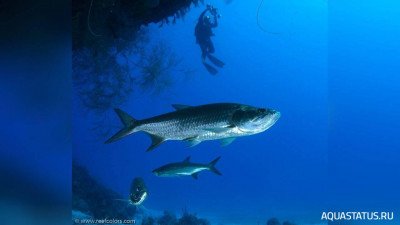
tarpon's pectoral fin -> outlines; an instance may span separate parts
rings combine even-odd
[[[189,156],[182,162],[190,162],[190,156]]]
[[[177,110],[187,109],[188,108],[192,107],[192,106],[177,104],[172,104],[172,108],[173,107]]]
[[[150,136],[152,140],[152,144],[150,146],[146,151],[147,152],[152,150],[157,147],[165,141],[165,138],[163,137],[151,134],[148,135]]]
[[[213,128],[205,128],[202,130],[209,131],[215,133],[222,133],[227,132],[229,131],[235,127],[234,125],[225,127]]]
[[[194,137],[187,138],[182,140],[183,141],[188,141],[187,147],[192,147],[201,143],[201,142],[198,138],[198,136],[194,136]]]
[[[199,172],[195,173],[194,172],[191,176],[195,179],[197,180],[198,178],[198,174]]]
[[[181,140],[183,141],[188,141],[198,138],[198,136],[194,136],[190,137],[187,138]]]
[[[226,146],[232,143],[236,138],[237,137],[230,137],[232,138],[228,138],[222,139],[220,144],[222,145],[220,146]]]

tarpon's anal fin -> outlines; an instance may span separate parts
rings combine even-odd
[[[199,172],[195,173],[194,172],[191,176],[195,179],[197,180],[198,178],[198,174]]]
[[[152,150],[161,144],[165,141],[165,137],[164,139],[163,137],[152,134],[149,134],[149,136],[150,136],[152,140],[152,144],[150,146],[146,151],[147,152]]]
[[[173,107],[177,110],[188,109],[186,108],[191,108],[192,106],[177,104],[172,104],[172,108]]]
[[[188,141],[187,147],[192,147],[199,144],[200,143],[202,142],[198,139],[198,136],[193,136],[195,137],[191,137],[181,140],[184,141]]]
[[[197,139],[190,139],[192,140],[188,140],[187,148],[188,147],[193,147],[201,143],[201,141]]]
[[[220,146],[226,146],[232,143],[236,138],[237,137],[230,137],[232,138],[228,138],[222,139],[220,144],[222,145]]]
[[[190,162],[190,156],[189,156],[182,162]]]

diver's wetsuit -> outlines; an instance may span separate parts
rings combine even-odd
[[[209,18],[208,20],[205,16],[206,12],[210,10],[209,9],[205,9],[199,17],[198,22],[195,28],[196,44],[197,42],[200,46],[202,53],[202,58],[204,62],[206,56],[210,53],[214,53],[215,51],[214,46],[211,40],[211,36],[214,36],[211,29],[217,27],[218,24],[216,15],[214,15],[214,21],[212,24]]]

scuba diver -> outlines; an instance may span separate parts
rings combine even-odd
[[[199,17],[195,30],[196,43],[200,46],[202,53],[202,60],[203,64],[211,75],[217,75],[217,69],[205,62],[207,57],[215,66],[222,68],[226,64],[221,61],[210,54],[215,52],[214,46],[211,40],[211,36],[215,36],[212,31],[212,29],[218,26],[217,18],[221,18],[221,14],[217,14],[217,9],[207,3],[207,8],[203,11]],[[205,15],[208,11],[211,15]],[[212,15],[213,19],[210,19]]]

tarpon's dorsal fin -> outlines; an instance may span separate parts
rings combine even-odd
[[[172,108],[173,107],[177,110],[188,109],[186,108],[191,108],[192,106],[177,104],[172,104]]]
[[[235,126],[233,125],[231,125],[226,127],[212,128],[205,128],[202,130],[209,131],[215,133],[222,133],[227,132],[234,128]]]
[[[182,162],[190,162],[190,156],[189,156]]]
[[[198,136],[193,136],[195,137],[191,137],[183,139],[182,141],[188,141],[188,142],[187,146],[190,147],[192,147],[199,144],[200,143],[202,142],[198,139]]]
[[[195,172],[197,173],[193,173],[191,176],[195,179],[197,180],[198,178],[198,173],[200,172]]]
[[[152,134],[149,134],[149,136],[150,136],[152,140],[152,144],[150,146],[146,151],[147,152],[152,150],[161,144],[165,141],[165,138],[163,137]]]
[[[229,137],[231,138],[226,138],[221,140],[221,146],[226,146],[232,143],[236,138],[237,137]]]

